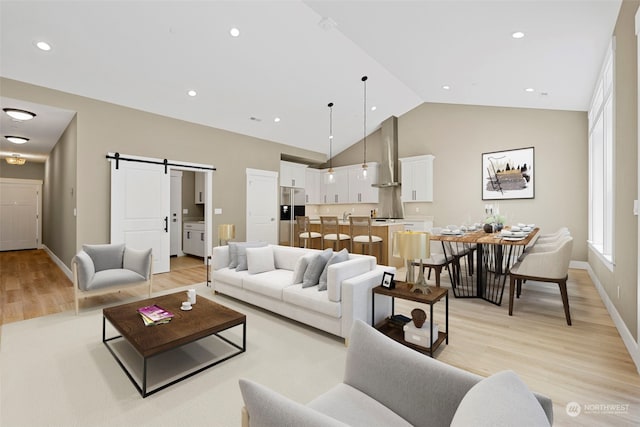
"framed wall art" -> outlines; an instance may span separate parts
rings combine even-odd
[[[534,178],[534,147],[525,148],[486,153],[482,153],[482,200],[528,199],[534,198],[535,191]]]

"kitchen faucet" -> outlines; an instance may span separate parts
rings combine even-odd
[[[352,214],[345,211],[343,213],[343,221],[347,221],[348,217]]]

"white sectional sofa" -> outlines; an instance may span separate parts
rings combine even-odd
[[[371,323],[372,288],[380,284],[384,271],[395,273],[395,267],[377,266],[375,257],[348,253],[349,260],[330,265],[327,270],[327,290],[318,291],[318,285],[303,288],[301,284],[294,284],[294,275],[300,277],[301,257],[311,258],[312,254],[323,252],[318,250],[274,245],[266,245],[270,250],[251,251],[247,249],[248,270],[238,271],[234,268],[229,268],[230,259],[229,246],[214,247],[211,268],[212,285],[215,292],[227,295],[344,338],[348,339],[354,318]],[[376,296],[376,322],[383,320],[391,311],[390,299]],[[272,266],[264,267],[263,262],[268,265],[271,260],[267,259],[256,260],[256,252],[263,258],[273,257]],[[261,265],[252,269],[252,263]]]

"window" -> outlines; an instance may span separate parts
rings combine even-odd
[[[613,265],[613,172],[614,110],[613,106],[614,96],[614,84],[613,77],[614,57],[613,42],[607,50],[602,70],[597,82],[588,114],[589,122],[589,244],[606,262],[611,269]]]

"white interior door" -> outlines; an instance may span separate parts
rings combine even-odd
[[[40,241],[40,215],[41,181],[12,179],[7,179],[1,181],[0,190],[0,250],[4,251],[11,250],[34,249],[39,247]]]
[[[178,256],[183,255],[182,252],[182,171],[171,170],[170,210],[170,256]]]
[[[153,254],[153,273],[169,272],[170,268],[169,254],[170,250],[169,218],[170,210],[170,174],[165,172],[164,165],[125,161],[119,161],[111,160],[111,243],[124,243],[128,246],[138,249],[152,248]],[[157,161],[157,159],[146,159],[133,156],[122,156],[129,158]]]
[[[247,169],[247,194],[246,241],[265,241],[272,244],[278,244],[278,191],[279,189],[277,172],[251,169]]]

